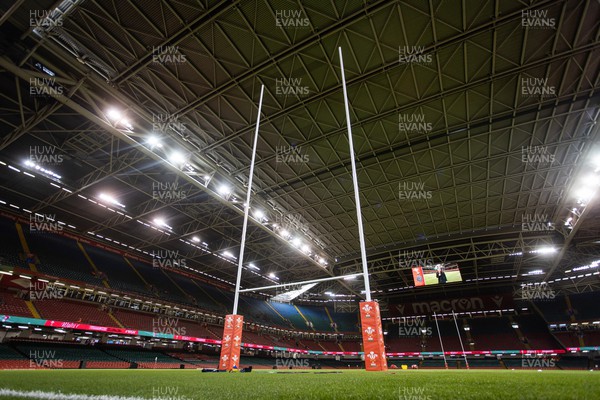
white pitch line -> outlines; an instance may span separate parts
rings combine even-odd
[[[57,392],[31,391],[22,391],[0,388],[0,397],[12,397],[27,398],[43,400],[149,400],[149,398],[139,397],[126,397],[111,395],[97,395],[75,394],[69,394]],[[160,398],[154,397],[153,400],[160,400]]]

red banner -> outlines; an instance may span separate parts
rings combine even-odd
[[[416,287],[423,286],[425,285],[425,280],[423,272],[423,268],[420,266],[418,267],[414,267],[412,268],[413,278],[414,283]]]
[[[360,302],[361,325],[362,333],[365,368],[368,371],[387,371],[387,364],[380,313],[379,305],[376,301]]]
[[[219,369],[230,371],[235,368],[240,370],[240,359],[243,325],[243,316],[239,315],[231,314],[226,316],[224,326],[223,338],[221,342],[221,351],[219,365]]]

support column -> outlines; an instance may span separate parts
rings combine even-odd
[[[360,310],[365,369],[368,371],[388,371],[382,327],[379,304],[374,301],[362,301],[360,304]]]
[[[234,314],[228,314],[225,319],[223,337],[221,345],[221,350],[218,369],[223,370],[231,371],[234,366],[239,370],[240,369],[240,358],[243,327],[243,316]]]

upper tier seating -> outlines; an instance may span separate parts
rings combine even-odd
[[[5,290],[0,290],[0,314],[28,317],[33,317],[32,313],[29,310],[24,300],[16,297],[16,292]]]
[[[596,320],[600,320],[600,309],[597,304],[600,300],[600,295],[596,292],[586,292],[588,293],[570,294],[569,298],[571,302],[572,309],[574,310],[576,319],[577,321]]]
[[[86,252],[98,270],[106,275],[110,286],[119,290],[126,291],[148,295],[153,295],[140,278],[126,262],[122,256],[90,245],[84,244],[83,246]]]
[[[36,264],[38,271],[53,276],[62,277],[76,281],[88,283],[102,287],[102,280],[93,275],[93,270],[74,240],[62,236],[58,234],[47,232],[30,232],[24,228],[24,235],[31,251],[36,257],[39,262]]]
[[[283,303],[275,302],[270,302],[269,304],[286,319],[290,322],[290,327],[301,330],[310,330],[305,321],[300,314],[296,310],[293,305]]]
[[[536,314],[531,314],[531,315],[515,317],[515,320],[518,324],[521,331],[528,342],[531,349],[558,349],[562,347],[550,333],[548,328],[544,320]]]
[[[116,324],[107,313],[101,310],[101,306],[98,304],[73,301],[62,299],[44,299],[33,302],[41,316],[46,319],[69,322],[78,322],[95,325],[110,326],[115,326]]]
[[[474,347],[475,350],[487,350],[491,349],[504,350],[515,350],[526,349],[525,345],[519,338],[514,328],[512,329],[510,320],[506,317],[493,317],[489,318],[479,318],[469,319],[468,323],[470,327],[470,334],[475,344]]]

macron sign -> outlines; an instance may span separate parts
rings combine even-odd
[[[433,300],[399,304],[389,304],[390,314],[394,317],[421,315],[427,315],[435,313],[468,312],[480,311],[498,309],[514,308],[513,297],[510,295],[498,295],[494,296],[479,296],[450,299]]]

